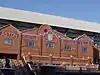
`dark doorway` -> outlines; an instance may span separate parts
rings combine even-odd
[[[17,59],[17,54],[2,54],[4,53],[0,54],[0,58],[2,59],[6,58],[13,59]]]
[[[10,68],[11,68],[10,65],[10,59],[17,59],[17,54],[0,54],[0,59],[5,59],[6,65],[5,63],[5,67]]]

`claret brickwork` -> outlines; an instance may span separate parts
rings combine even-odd
[[[29,52],[31,53],[32,57],[33,60],[37,60],[43,63],[49,63],[48,59],[49,60],[53,60],[50,62],[53,64],[61,64],[63,61],[69,64],[73,63],[77,64],[79,63],[83,63],[85,64],[89,62],[91,63],[95,63],[95,59],[98,58],[99,58],[99,53],[98,49],[94,46],[92,40],[85,34],[79,36],[79,37],[72,39],[55,30],[54,30],[48,25],[42,25],[38,28],[34,28],[26,30],[20,31],[13,26],[13,25],[10,24],[0,28],[0,53],[1,58],[8,57],[12,59],[20,59],[23,53],[26,56],[28,53]]]

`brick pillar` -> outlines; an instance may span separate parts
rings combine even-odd
[[[21,60],[25,63],[27,63],[26,58],[27,57],[23,54],[22,53]]]
[[[31,62],[32,60],[32,56],[30,52],[28,52],[27,58],[27,62]]]
[[[49,54],[49,63],[52,64],[53,60],[52,54]]]
[[[62,62],[60,65],[60,67],[66,69],[66,62]]]
[[[72,55],[70,55],[71,63],[72,67],[73,65],[74,60]]]
[[[87,57],[87,61],[90,66],[91,63],[91,58],[89,57]]]
[[[82,59],[82,63],[86,63],[85,62],[85,58],[83,57]],[[84,65],[85,65],[86,64],[84,64]]]

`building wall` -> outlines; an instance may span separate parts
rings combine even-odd
[[[22,33],[22,53],[24,54],[28,54],[26,53],[31,52],[31,54],[36,55],[40,55],[41,53],[41,37],[35,34],[34,35],[34,31],[33,33],[27,33],[29,34],[25,33]],[[31,44],[31,45],[28,44],[32,43]]]
[[[98,62],[99,56],[99,51],[95,46],[93,49],[93,53],[94,61],[92,62],[96,63],[100,63]]]
[[[31,29],[23,30],[22,33],[30,34],[35,35],[39,34],[38,33],[38,29],[37,28],[33,28]]]
[[[60,41],[58,37],[55,35],[57,34],[55,34],[51,31],[48,32],[48,33],[43,35],[42,44],[42,55],[47,55],[52,54],[54,56],[60,56]],[[51,42],[48,38],[49,33],[50,34],[52,35],[52,37]],[[54,47],[49,47],[49,45],[50,44]]]
[[[99,55],[99,60],[100,58],[100,46],[95,46],[95,47],[99,52],[98,51]]]
[[[47,31],[52,31],[52,28],[50,26],[46,25],[41,25],[39,29],[38,30],[38,36],[39,34],[44,35],[42,34],[49,32]]]
[[[78,57],[87,58],[88,57],[92,57],[93,59],[93,47],[92,43],[90,39],[87,35],[83,34],[83,35],[79,37],[76,41],[77,41],[78,49],[77,47],[78,51]],[[86,48],[88,49],[83,49]]]
[[[64,57],[70,57],[71,55],[75,57],[77,57],[77,45],[74,40],[70,39],[72,40],[65,38],[63,39],[61,39],[61,56]]]
[[[61,33],[54,30],[49,26],[48,25],[44,25],[40,26],[40,28],[24,30],[25,31],[21,31],[22,33],[15,28],[11,25],[10,26],[2,28],[1,31],[2,32],[9,32],[14,33],[13,37],[4,36],[6,35],[6,34],[3,36],[0,35],[0,42],[1,40],[0,45],[1,43],[0,49],[3,49],[1,50],[0,51],[0,53],[4,53],[6,52],[15,54],[16,53],[23,54],[27,54],[29,51],[32,55],[36,55],[49,56],[51,54],[53,55],[51,56],[64,57],[70,57],[72,55],[74,57],[82,58],[86,58],[91,57],[93,61],[94,56],[95,56],[93,52],[93,45],[90,38],[86,35],[85,34],[78,37],[74,39],[70,39],[70,38],[66,36]],[[14,44],[10,45],[5,45],[4,42],[5,39],[12,39],[14,40]],[[87,48],[87,51],[83,52],[82,48]],[[33,41],[32,46],[30,46],[30,43],[27,44],[27,42],[31,42]],[[51,44],[49,48],[47,47],[47,43],[50,43]],[[66,49],[65,47],[66,45]]]
[[[19,54],[20,50],[20,33],[17,29],[10,25],[7,25],[7,26],[1,29],[0,32],[0,50],[1,48],[0,53],[13,54]],[[11,44],[7,44],[7,40],[12,40],[12,43]],[[5,42],[6,39],[6,44]]]

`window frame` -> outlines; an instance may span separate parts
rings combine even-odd
[[[72,51],[72,46],[69,45],[65,45],[64,48],[64,50],[68,51]]]
[[[87,53],[88,51],[88,47],[82,47],[82,52],[83,52]],[[86,50],[85,51],[85,49],[86,49]]]
[[[4,42],[5,45],[10,45],[14,44],[14,40],[12,39],[5,39]]]
[[[31,48],[35,47],[35,43],[32,39],[31,41],[26,41],[26,46],[29,47],[33,47]],[[32,44],[34,45],[31,45]]]
[[[51,43],[46,43],[46,48],[55,48],[55,44]],[[51,45],[51,46],[50,47],[50,45]]]

